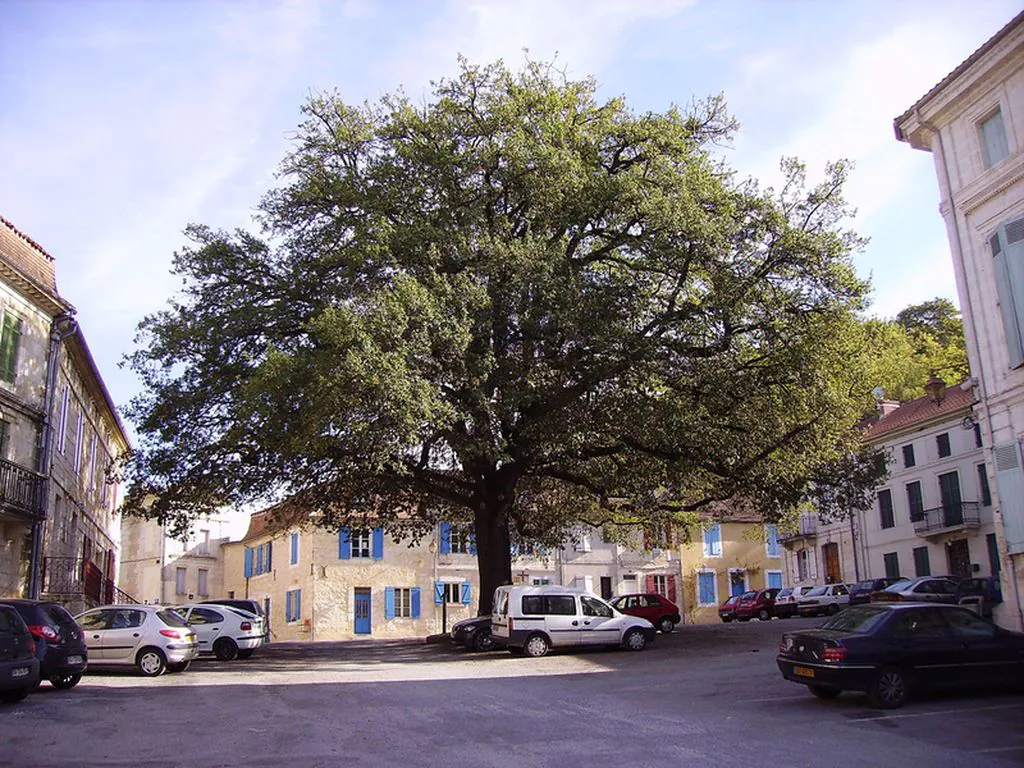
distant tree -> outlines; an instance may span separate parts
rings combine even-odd
[[[145,385],[129,409],[141,435],[125,509],[180,525],[218,505],[291,497],[317,511],[324,527],[374,522],[406,535],[422,535],[441,519],[462,519],[475,527],[481,586],[480,611],[489,612],[493,588],[510,580],[513,541],[559,541],[576,522],[687,522],[713,502],[743,496],[772,519],[805,497],[816,472],[849,450],[849,428],[864,410],[872,384],[854,346],[865,289],[850,260],[861,240],[843,228],[845,164],[831,165],[822,183],[808,187],[802,164],[785,161],[786,184],[777,192],[740,179],[711,154],[736,128],[720,98],[661,113],[634,114],[620,97],[598,102],[593,80],[570,81],[545,64],[529,64],[519,73],[464,63],[458,78],[437,84],[430,103],[414,103],[399,93],[357,108],[326,94],[312,98],[279,179],[260,207],[264,236],[192,226],[192,245],[175,255],[184,293],[165,310],[143,320],[130,363]],[[148,510],[140,502],[146,492],[158,499]]]

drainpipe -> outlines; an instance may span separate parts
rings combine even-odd
[[[78,332],[78,325],[69,311],[56,315],[51,322],[49,337],[49,346],[45,381],[43,421],[41,427],[41,440],[37,463],[37,472],[43,476],[41,484],[41,518],[33,524],[32,531],[30,561],[29,599],[38,599],[41,592],[44,524],[49,512],[50,476],[53,444],[52,435],[52,424],[60,357],[60,352],[63,341]]]
[[[988,431],[987,451],[990,461],[994,462],[993,452],[994,444],[994,434],[992,424],[992,415],[985,389],[985,380],[980,343],[974,316],[970,289],[964,256],[962,235],[952,188],[950,172],[942,134],[938,127],[922,119],[918,108],[914,108],[914,115],[920,125],[931,132],[937,138],[942,160],[942,165],[953,223],[957,251],[959,258],[954,260],[958,267],[963,286],[967,312],[970,316],[970,324],[973,346],[978,352],[978,363],[977,380],[980,393],[980,400],[985,416],[985,421]],[[1014,577],[1009,584],[1014,596],[1020,625],[1024,627],[1024,611],[1015,576],[1015,566],[1012,556],[1007,555],[1011,568],[1011,573]],[[1011,411],[1011,429],[1015,433],[1013,428]]]
[[[855,572],[855,581],[861,581],[860,568],[857,547],[857,538],[855,520],[855,512],[852,508],[848,507],[847,511],[850,525],[851,543],[851,548],[853,556]]]

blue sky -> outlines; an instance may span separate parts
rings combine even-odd
[[[848,157],[857,163],[848,195],[859,211],[854,227],[872,240],[857,267],[874,281],[874,315],[893,316],[901,307],[939,295],[957,299],[931,156],[894,140],[892,121],[1016,14],[1020,0],[746,0],[520,0],[351,0],[242,0],[238,2],[39,0],[0,0],[0,212],[56,257],[59,290],[78,308],[81,323],[115,401],[124,404],[138,390],[136,379],[116,364],[132,348],[135,327],[142,316],[162,308],[180,285],[168,270],[189,221],[227,228],[249,225],[254,206],[273,182],[273,170],[288,149],[288,133],[299,121],[299,107],[312,90],[336,88],[347,101],[372,100],[401,86],[413,96],[426,95],[430,80],[455,73],[458,53],[480,63],[502,58],[513,67],[524,59],[558,59],[572,76],[595,75],[603,95],[624,95],[636,110],[659,110],[722,91],[743,128],[726,158],[739,172],[772,183],[781,155],[800,156],[817,174],[828,160]]]

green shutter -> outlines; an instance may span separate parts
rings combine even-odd
[[[14,383],[16,377],[18,352],[20,341],[22,320],[5,311],[3,320],[2,331],[0,331],[0,378],[10,383]]]

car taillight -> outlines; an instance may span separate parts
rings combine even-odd
[[[45,641],[55,641],[59,639],[59,635],[53,628],[48,625],[28,625],[28,629],[35,637]]]
[[[164,636],[173,639],[181,639],[181,635],[179,631],[171,629],[160,629],[159,633]]]
[[[247,621],[243,621],[240,625],[240,629],[243,631],[250,631],[252,628],[252,624]]]
[[[510,634],[513,629],[513,618],[509,616],[508,623],[508,630]]]
[[[30,636],[29,641],[29,650],[31,655],[35,655],[36,651],[36,643],[34,638]]]
[[[841,645],[836,647],[827,647],[824,649],[822,658],[826,662],[839,662],[845,660],[847,653],[847,649]]]

